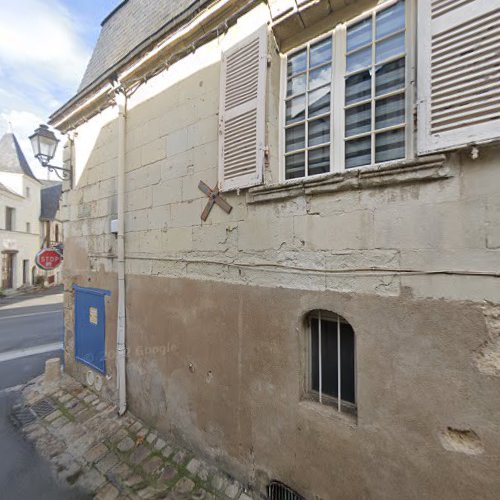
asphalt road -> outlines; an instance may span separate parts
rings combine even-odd
[[[53,478],[49,466],[13,426],[10,420],[10,413],[12,406],[19,397],[19,386],[42,373],[46,359],[62,355],[63,321],[62,308],[62,290],[55,289],[44,293],[3,299],[0,303],[0,500],[35,500],[43,499],[58,500],[75,498],[75,494],[57,483]]]

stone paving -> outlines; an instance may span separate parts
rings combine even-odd
[[[129,413],[118,418],[115,406],[99,400],[98,396],[68,376],[63,376],[62,381],[55,387],[44,386],[41,376],[23,389],[24,401],[14,410],[13,417],[29,441],[33,443],[39,453],[49,460],[57,477],[91,498],[98,500],[131,499],[180,499],[205,500],[213,499],[250,500],[262,498],[259,494],[245,490],[242,485],[222,471],[198,457],[169,438],[162,436]]]

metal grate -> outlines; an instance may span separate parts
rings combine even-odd
[[[55,411],[55,407],[47,400],[41,400],[33,405],[32,408],[33,410],[39,418],[43,418]]]
[[[11,414],[11,418],[15,426],[19,427],[23,427],[31,423],[36,420],[36,415],[32,412],[30,408],[26,407],[18,407],[14,408]]]
[[[271,481],[267,488],[268,496],[267,495],[268,500],[305,500],[305,498],[284,484],[278,481]]]

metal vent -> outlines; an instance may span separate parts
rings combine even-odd
[[[37,416],[32,412],[30,408],[26,407],[17,407],[13,409],[11,414],[11,418],[13,422],[16,427],[23,427],[35,421]]]
[[[32,407],[33,411],[37,414],[38,417],[43,418],[55,411],[55,408],[49,401],[45,400],[41,400],[33,405]]]
[[[267,495],[268,500],[305,500],[305,498],[284,484],[278,481],[271,481],[267,488],[268,496]]]

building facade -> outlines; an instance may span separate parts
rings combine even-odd
[[[62,190],[62,183],[57,181],[44,181],[45,187],[42,188],[41,193],[40,227],[41,231],[41,248],[56,248],[63,254],[63,223],[59,209]],[[45,272],[38,270],[39,274],[43,274],[47,285],[62,284],[62,265],[54,270]]]
[[[498,100],[498,4],[492,0],[449,3],[425,1],[246,1],[150,2],[127,0],[107,18],[78,94],[51,117],[52,125],[68,135],[64,162],[73,169],[74,182],[63,187],[65,250],[65,363],[67,372],[84,381],[100,380],[103,394],[164,432],[171,432],[261,493],[272,479],[286,483],[307,498],[497,498],[500,485],[499,377],[500,373],[500,145],[500,104]],[[86,345],[86,330],[99,326],[102,346]],[[98,297],[96,305],[79,299],[81,293]]]
[[[0,140],[0,253],[2,272],[0,289],[13,289],[34,284],[36,273],[34,258],[40,247],[40,194],[41,184],[34,176],[27,162],[16,138],[13,133],[7,133]]]

